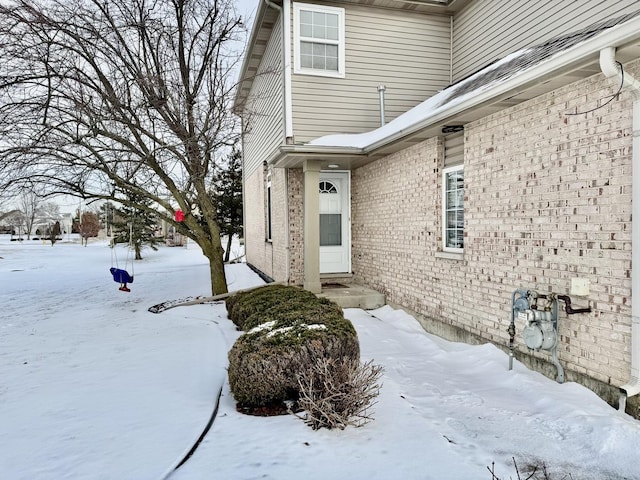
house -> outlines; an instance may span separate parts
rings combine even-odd
[[[493,343],[512,352],[520,361],[554,378],[580,382],[619,408],[640,416],[640,269],[640,248],[631,241],[640,237],[640,222],[632,222],[632,208],[640,208],[640,175],[631,165],[640,161],[640,2],[629,0],[524,1],[460,0],[361,0],[297,2],[289,0],[264,0],[259,3],[234,105],[243,120],[245,232],[247,262],[267,276],[322,294],[323,284],[350,283],[380,291],[390,304],[412,310],[427,330],[449,339]]]

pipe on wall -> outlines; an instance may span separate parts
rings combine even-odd
[[[385,85],[380,85],[376,88],[378,89],[379,97],[380,119],[380,126],[384,126],[385,124],[385,92],[386,88]]]
[[[631,370],[629,382],[620,387],[620,395],[619,410],[624,411],[628,397],[640,394],[640,162],[640,82],[622,69],[615,58],[615,48],[609,47],[600,50],[600,68],[604,75],[608,78],[622,84],[622,88],[633,95],[632,140],[632,227],[632,316],[631,345]]]

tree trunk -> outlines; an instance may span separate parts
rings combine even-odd
[[[201,245],[204,254],[209,260],[210,271],[212,291],[212,295],[217,295],[228,292],[224,267],[223,256],[223,250],[221,245],[221,241],[218,236],[217,243],[214,239],[212,242],[206,242],[206,245]]]
[[[140,244],[136,243],[134,246],[135,256],[135,260],[142,260],[141,252],[141,248]]]
[[[230,259],[231,247],[233,235],[228,235],[227,246],[225,253],[224,259],[224,263],[228,263]]]

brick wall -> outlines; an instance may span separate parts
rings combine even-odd
[[[249,177],[245,178],[243,197],[244,207],[244,230],[246,258],[247,262],[261,269],[266,267],[267,249],[271,247],[265,243],[265,212],[264,208],[265,202],[265,182],[263,169],[260,168],[253,171]],[[231,285],[229,288],[234,289]]]
[[[465,249],[463,260],[441,258],[441,168],[443,159],[441,138],[428,140],[354,171],[352,177],[352,204],[353,268],[356,280],[384,292],[388,299],[441,322],[457,326],[485,340],[507,345],[511,295],[517,287],[568,295],[572,278],[582,277],[590,281],[590,295],[585,299],[575,298],[576,306],[592,306],[592,314],[560,315],[560,359],[565,368],[607,384],[620,385],[628,380],[630,359],[631,305],[631,99],[628,92],[601,109],[573,117],[565,114],[596,108],[617,91],[600,74],[467,125],[465,132]],[[640,62],[624,67],[637,76]],[[547,352],[535,355],[548,359]]]
[[[304,217],[303,202],[304,192],[303,187],[304,183],[303,172],[301,168],[288,170],[289,220],[290,267],[289,277],[289,282],[294,285],[303,285],[304,281],[303,254],[304,256]]]
[[[245,182],[244,200],[245,204],[245,245],[247,262],[253,265],[276,281],[286,281],[289,275],[292,284],[303,284],[303,213],[302,196],[303,178],[301,169],[271,169],[272,221],[272,240],[266,242],[266,169],[257,169]],[[287,235],[289,235],[290,256],[287,251]]]

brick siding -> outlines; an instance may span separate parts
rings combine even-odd
[[[590,296],[575,299],[575,306],[592,306],[592,314],[560,315],[560,360],[565,368],[608,384],[620,385],[629,379],[631,337],[631,94],[625,93],[601,109],[574,117],[565,114],[589,110],[601,105],[617,89],[599,74],[465,126],[465,247],[462,261],[438,256],[442,244],[441,179],[443,160],[442,138],[434,138],[352,171],[352,263],[355,280],[384,292],[390,300],[446,324],[455,325],[487,341],[507,345],[512,292],[518,288],[569,295],[571,278],[579,277],[590,281]],[[633,74],[638,74],[640,61],[625,67]],[[534,354],[547,359],[546,353]]]
[[[259,169],[255,171],[245,181],[244,201],[245,205],[245,248],[247,262],[277,281],[286,281],[289,276],[290,283],[302,285],[303,281],[303,178],[301,169],[271,169],[272,220],[272,240],[266,242],[266,171]],[[289,255],[287,251],[287,233],[289,237]],[[288,196],[288,212],[287,207],[287,194]]]

